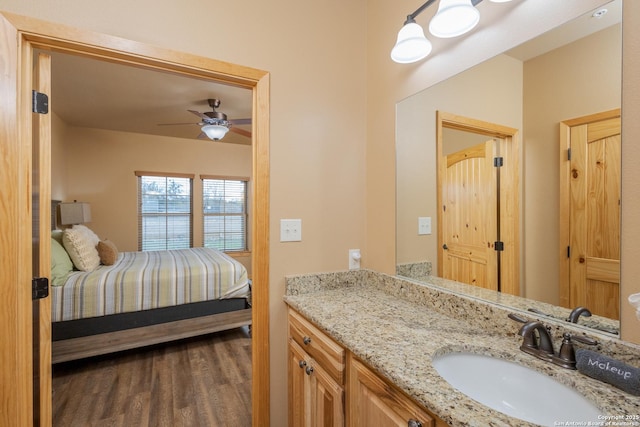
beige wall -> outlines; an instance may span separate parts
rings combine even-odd
[[[525,264],[524,296],[553,304],[559,304],[559,259],[553,245],[559,241],[559,122],[620,107],[621,63],[621,28],[617,25],[525,62],[524,69],[524,168],[523,172],[524,186],[523,202],[524,206],[524,253]]]
[[[247,145],[216,143],[206,140],[182,139],[85,128],[67,127],[64,144],[66,163],[64,178],[64,187],[66,191],[66,201],[76,200],[90,203],[92,208],[92,222],[88,225],[100,236],[113,241],[120,250],[137,251],[137,181],[134,171],[161,172],[195,174],[193,182],[194,212],[201,212],[202,208],[200,174],[250,177],[252,164],[251,147]],[[202,221],[198,215],[194,215],[194,246],[202,246]],[[52,169],[57,169],[57,165],[52,161]],[[53,179],[51,184],[58,185]]]
[[[59,116],[52,112],[51,116],[52,120],[52,135],[51,142],[52,146],[51,153],[51,161],[54,166],[51,172],[51,194],[52,200],[66,200],[67,198],[64,186],[64,178],[67,167],[64,143],[66,130],[67,126],[65,122],[61,120]]]
[[[133,172],[138,171],[194,174],[193,187],[193,213],[202,212],[202,182],[199,175],[218,175],[251,178],[252,155],[251,146],[235,144],[216,143],[206,140],[182,139],[68,126],[56,120],[53,124],[52,144],[55,149],[52,158],[52,188],[62,189],[60,199],[64,201],[76,200],[90,203],[92,210],[92,222],[86,224],[102,238],[113,241],[120,251],[138,251],[137,196],[137,179]],[[193,214],[193,246],[203,246],[202,216]],[[251,258],[242,255],[239,259],[251,272]],[[64,129],[61,136],[58,128]]]
[[[518,129],[522,129],[522,62],[505,55],[500,55],[450,79],[407,98],[397,104],[396,116],[397,202],[398,206],[396,227],[397,237],[397,260],[399,264],[424,261],[432,262],[433,274],[437,274],[437,219],[438,209],[436,205],[436,111],[439,110]],[[417,219],[420,215],[432,218],[432,235],[417,235]]]
[[[640,324],[635,311],[625,300],[628,295],[640,292],[640,265],[637,261],[640,257],[640,193],[638,186],[640,179],[640,144],[636,143],[640,138],[640,81],[637,77],[640,73],[640,32],[636,31],[640,24],[640,2],[626,1],[623,10],[623,68],[622,123],[622,199],[621,272],[621,284],[622,306],[621,311],[622,337],[633,342],[640,343]]]

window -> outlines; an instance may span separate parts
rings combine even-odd
[[[203,183],[203,224],[204,246],[226,252],[248,250],[247,239],[247,186],[248,178],[232,178],[201,176]]]
[[[157,174],[145,172],[136,172],[138,180],[138,248],[143,251],[177,249],[188,248],[192,246],[192,187],[193,176],[173,174]]]

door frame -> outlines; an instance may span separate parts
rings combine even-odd
[[[616,118],[621,118],[621,108],[610,110],[562,121],[560,125],[559,163],[560,167],[559,180],[559,271],[559,305],[563,307],[572,308],[570,305],[571,301],[570,266],[571,258],[567,256],[567,248],[570,247],[570,231],[569,227],[571,212],[570,202],[571,190],[571,162],[568,158],[568,152],[571,147],[571,128],[595,122]]]
[[[464,131],[490,137],[498,138],[502,141],[499,145],[499,152],[504,161],[504,165],[499,168],[501,187],[499,197],[499,210],[500,222],[499,227],[501,239],[504,243],[504,250],[501,255],[501,263],[500,279],[502,286],[500,291],[514,295],[520,295],[520,245],[519,237],[520,225],[520,201],[519,166],[520,160],[519,133],[517,129],[441,111],[436,111],[436,165],[437,169],[436,180],[437,204],[437,233],[438,273],[443,271],[444,252],[443,248],[444,240],[442,222],[442,211],[443,201],[441,175],[446,167],[442,160],[443,150],[443,129],[446,128]]]
[[[0,210],[0,285],[0,336],[4,337],[0,350],[0,401],[3,409],[0,413],[0,425],[33,426],[32,377],[31,289],[27,284],[31,282],[31,142],[32,134],[31,91],[33,50],[57,51],[223,83],[253,90],[252,152],[253,156],[252,278],[255,285],[252,290],[252,425],[268,426],[270,418],[269,353],[269,114],[270,74],[265,71],[153,46],[142,43],[0,11],[2,31],[0,42],[1,71],[0,76],[0,161],[0,184],[3,188]],[[41,414],[47,426],[51,424],[51,415]]]

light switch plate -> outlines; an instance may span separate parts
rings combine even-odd
[[[283,242],[301,241],[301,219],[281,219],[281,226],[280,241]]]
[[[418,220],[418,234],[421,235],[427,235],[431,234],[431,217],[419,217]]]

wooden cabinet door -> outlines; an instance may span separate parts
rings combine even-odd
[[[344,427],[344,391],[342,385],[336,382],[322,366],[308,355],[294,340],[290,339],[289,344],[289,376],[288,380],[289,400],[289,427]]]
[[[426,427],[435,427],[435,419],[395,388],[390,386],[356,358],[349,356],[348,402],[349,422],[350,427],[405,427],[412,425]],[[410,425],[411,419],[416,423]]]
[[[312,421],[311,425],[315,427],[339,427],[344,426],[344,415],[345,411],[344,404],[344,390],[328,373],[321,365],[317,364],[312,361],[312,367],[313,371],[309,374],[311,390],[311,401],[313,406],[311,412]]]
[[[309,377],[304,370],[309,366],[310,360],[307,354],[291,339],[289,340],[288,371],[288,389],[289,399],[288,404],[289,412],[288,417],[289,423],[289,427],[310,427],[311,402]]]

